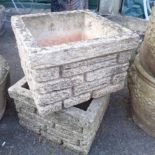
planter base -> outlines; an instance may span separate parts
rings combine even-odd
[[[19,118],[20,124],[30,130],[31,130],[52,141],[67,147],[73,150],[86,154],[88,153],[92,143],[103,117],[108,105],[109,101],[109,95],[96,99],[93,99],[86,103],[83,103],[77,106],[66,109],[59,112],[53,113],[44,117],[40,116],[34,103],[34,101],[30,90],[28,90],[28,86],[25,79],[22,79],[9,89],[9,93],[12,98],[14,99]]]

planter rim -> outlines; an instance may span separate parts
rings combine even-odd
[[[139,59],[139,55],[137,55],[137,57],[135,59],[135,63],[134,63],[136,68],[140,75],[141,74],[143,77],[143,79],[144,77],[147,82],[151,82],[154,86],[155,88],[155,78],[148,73],[142,66]]]
[[[40,13],[34,14],[13,16],[11,19],[11,24],[16,36],[20,41],[22,46],[26,52],[29,60],[29,64],[33,69],[44,68],[44,66],[48,67],[61,65],[75,62],[83,60],[101,56],[102,55],[106,55],[120,52],[121,51],[126,51],[131,50],[137,48],[137,47],[139,43],[139,35],[132,31],[116,23],[109,20],[108,19],[98,15],[95,13],[88,10],[77,10],[75,11],[67,11],[47,13]],[[24,21],[28,18],[35,18],[47,16],[63,15],[82,14],[80,13],[88,15],[99,21],[103,24],[105,23],[116,31],[119,32],[117,35],[107,37],[103,36],[97,38],[85,40],[77,42],[73,42],[65,43],[57,45],[47,46],[43,47],[39,45],[29,29],[26,25]],[[103,50],[102,52],[97,49],[101,47],[102,46]],[[53,61],[46,63],[49,59],[53,60]],[[111,44],[116,44],[112,48]],[[94,53],[94,48],[98,51]],[[88,51],[84,49],[89,49]],[[62,55],[61,53],[63,53],[63,57]],[[80,53],[79,51],[80,48]]]

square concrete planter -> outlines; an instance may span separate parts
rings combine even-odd
[[[10,96],[14,99],[20,122],[20,124],[33,131],[43,136],[52,141],[56,142],[76,151],[86,154],[88,153],[94,138],[101,122],[108,105],[109,101],[109,95],[96,99],[94,99],[86,103],[81,104],[76,107],[72,107],[61,111],[50,114],[45,117],[39,115],[30,90],[28,88],[25,78],[24,78],[18,82],[13,86],[9,88],[9,92]]]
[[[76,105],[89,100],[91,97],[96,98],[115,91],[121,89],[125,80],[131,54],[131,52],[137,48],[139,40],[138,36],[129,30],[96,14],[89,11],[72,11],[70,12],[49,13],[29,15],[17,16],[12,17],[12,25],[17,41],[22,67],[26,76],[26,78],[34,97],[35,103],[40,114],[44,115],[52,111],[56,111]]]

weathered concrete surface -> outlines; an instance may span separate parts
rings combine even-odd
[[[143,19],[129,16],[116,15],[114,16],[107,16],[107,18],[127,28],[138,34],[140,37],[139,47],[134,51],[132,55],[130,60],[131,64],[132,64],[134,60],[136,55],[140,52],[140,47],[142,43],[143,39],[144,41],[144,37],[147,27],[148,21],[147,21]]]
[[[147,28],[144,39],[143,43],[140,50],[140,61],[143,66],[145,69],[146,70],[150,72],[150,74],[152,74],[155,78],[155,66],[154,68],[155,64],[155,39],[154,35],[155,27],[155,5],[152,9],[152,13]]]
[[[25,78],[22,79],[16,83],[16,84],[9,88],[9,95],[14,99],[17,112],[18,112],[19,121],[21,125],[45,137],[50,140],[74,150],[81,153],[88,154],[90,148],[103,117],[107,108],[109,104],[109,99],[110,95],[106,94],[106,96],[97,99],[93,99],[93,100],[78,106],[81,107],[72,107],[62,111],[55,113],[50,114],[45,117],[41,117],[38,112],[34,103],[33,96],[31,92],[27,87]],[[75,99],[72,100],[76,102]]]
[[[8,64],[4,58],[0,55],[0,119],[1,119],[5,111],[6,105],[7,94],[8,96],[7,91],[9,84],[9,79],[10,81],[9,76],[9,68]]]
[[[129,81],[128,79],[131,100],[131,104],[133,113],[133,118],[136,123],[145,131],[151,135],[155,137],[155,110],[154,112],[155,106],[155,80],[153,76],[149,75],[149,74],[142,66],[139,59],[139,55],[137,55],[137,56],[134,63],[131,67],[129,73]]]
[[[139,34],[140,36],[144,36],[145,32],[147,27],[148,21],[147,21],[143,19],[130,16],[114,15],[116,16],[107,16],[107,18],[115,22],[116,22],[121,25],[129,29],[130,29],[135,32]]]
[[[128,96],[128,92],[126,88],[112,95],[109,107],[105,115],[93,144],[92,145],[89,155],[143,155],[155,155],[155,139],[149,136],[134,123],[131,118],[129,111]],[[80,155],[66,148],[50,142],[28,130],[20,126],[17,116],[17,112],[15,110],[13,102],[9,100],[4,116],[0,122],[0,155],[47,155]],[[0,45],[1,49],[0,52],[3,57],[8,61],[10,67],[11,83],[12,85],[23,77],[24,75],[21,68],[15,39],[9,23],[6,23],[6,32],[4,36],[0,38]],[[5,141],[6,144],[2,146]]]
[[[122,82],[125,81],[126,76],[124,76],[129,66],[129,61],[132,51],[137,48],[139,40],[138,35],[123,27],[91,12],[87,11],[71,11],[73,12],[50,13],[30,15],[12,17],[12,26],[14,30],[21,60],[21,64],[32,92],[33,92],[35,102],[40,114],[44,115],[50,112],[58,111],[65,107],[73,106],[75,104],[79,104],[81,99],[79,96],[88,93],[93,96],[94,90],[97,95],[97,90],[106,89],[106,91],[100,91],[100,96],[104,96],[104,92],[110,93],[116,90],[111,89],[119,85],[119,89],[123,88]],[[113,81],[116,75],[118,79],[113,84]],[[67,106],[63,104],[69,99],[71,102],[67,102]],[[88,96],[82,100],[85,101],[89,100]],[[71,98],[77,98],[75,103]]]

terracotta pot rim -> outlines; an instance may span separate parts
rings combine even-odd
[[[151,82],[154,86],[155,88],[155,78],[148,73],[142,66],[139,59],[139,55],[137,55],[137,57],[135,59],[135,63],[134,63],[136,68],[139,73],[140,74],[144,77],[142,78],[145,78],[146,81]]]

